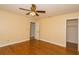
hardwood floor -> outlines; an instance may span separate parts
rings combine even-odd
[[[0,50],[0,55],[77,55],[78,53],[77,52],[73,52],[72,50],[67,49],[63,47],[62,47],[52,44],[39,40],[30,40],[32,41],[28,41],[20,43],[19,43],[12,45],[7,46],[5,47],[1,47]]]
[[[67,49],[69,49],[76,52],[78,51],[78,44],[76,43],[66,42]]]

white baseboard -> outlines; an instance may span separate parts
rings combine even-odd
[[[63,47],[66,47],[66,45],[58,44],[60,43],[53,42],[43,39],[40,40],[53,44]]]
[[[0,41],[0,47],[2,47],[14,44],[19,43],[26,41],[30,40],[29,39],[26,39],[22,40],[18,40],[6,42],[7,43],[2,42],[2,44]]]
[[[23,40],[16,40],[18,41],[14,40],[16,41],[10,41],[5,43],[1,42],[3,43],[0,42],[0,47],[2,47],[14,44],[19,43],[26,41],[30,40],[29,39],[25,39]],[[59,46],[66,47],[66,46],[58,43],[49,41],[44,39],[40,39],[43,41],[48,42],[52,44],[58,45]]]

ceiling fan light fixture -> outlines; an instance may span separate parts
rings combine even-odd
[[[45,13],[45,11],[41,10],[39,10],[35,9],[37,8],[35,4],[32,4],[31,8],[30,9],[20,8],[19,9],[21,10],[28,11],[30,12],[26,13],[26,15],[37,16],[39,16],[38,12],[39,13]]]
[[[35,16],[36,15],[35,12],[30,12],[31,17],[32,16]]]

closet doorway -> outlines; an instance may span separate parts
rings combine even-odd
[[[35,22],[30,22],[30,40],[34,40],[35,38],[35,30],[36,26]]]
[[[78,49],[78,19],[68,19],[66,22],[66,48],[72,51],[76,51],[77,53]]]

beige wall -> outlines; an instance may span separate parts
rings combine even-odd
[[[38,21],[40,24],[40,40],[42,40],[52,43],[65,47],[66,47],[66,20],[67,18],[71,18],[78,17],[79,16],[79,12],[75,12],[75,13],[66,14],[58,16],[45,18],[46,19],[41,19]]]
[[[30,27],[30,22],[34,19],[36,20],[37,18],[27,18],[23,16],[12,13],[2,10],[0,10],[0,46],[4,46],[10,44],[8,43],[12,44],[12,42],[16,42],[16,43],[20,41],[24,41],[29,39],[30,28],[29,25]],[[58,45],[63,46],[65,47],[66,45],[66,20],[67,18],[71,18],[78,17],[79,16],[79,12],[77,12],[75,13],[66,14],[62,15],[53,17],[50,17],[42,19],[37,20],[40,25],[40,40],[42,40],[53,43]],[[35,20],[34,22],[36,22]]]
[[[7,44],[12,44],[12,42],[16,42],[28,40],[29,38],[29,27],[30,29],[29,25],[29,21],[30,23],[29,19],[21,15],[19,15],[12,13],[2,10],[0,10],[0,46],[5,46]]]

